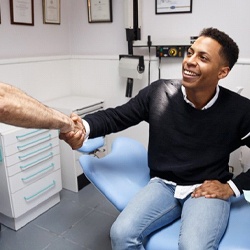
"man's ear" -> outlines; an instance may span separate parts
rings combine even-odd
[[[219,72],[218,77],[219,79],[223,79],[224,78],[229,74],[230,70],[231,69],[227,66],[223,67],[222,67]]]

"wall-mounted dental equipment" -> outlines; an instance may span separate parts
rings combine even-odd
[[[161,78],[161,59],[164,58],[181,58],[185,56],[187,50],[193,42],[195,40],[184,39],[180,39],[182,40],[175,39],[171,41],[171,39],[167,39],[166,41],[151,41],[151,36],[148,36],[148,40],[146,41],[134,41],[133,44],[133,48],[148,48],[149,53],[148,76],[148,86],[150,83],[150,70],[151,52],[151,48],[155,48],[155,55],[158,59],[159,63],[158,69],[159,79]]]
[[[119,74],[121,77],[125,77],[128,78],[126,92],[126,97],[132,97],[133,81],[130,80],[133,79],[142,79],[143,74],[145,67],[144,62],[144,58],[143,56],[129,55],[120,55],[119,58]]]
[[[141,0],[124,0],[124,24],[126,31],[126,38],[128,42],[128,54],[133,54],[133,41],[142,39],[141,38]]]
[[[132,96],[133,83],[133,79],[142,79],[142,74],[145,69],[137,71],[138,61],[138,56],[133,56],[133,52],[134,48],[139,47],[143,47],[147,48],[149,53],[148,74],[148,85],[150,85],[150,72],[151,52],[151,48],[155,48],[155,56],[158,58],[159,62],[158,70],[159,74],[159,80],[161,77],[161,58],[179,58],[184,57],[188,47],[198,38],[195,36],[193,36],[188,39],[183,39],[179,42],[176,38],[172,41],[168,40],[164,41],[151,41],[151,37],[150,34],[147,38],[147,41],[141,41],[141,0],[124,0],[124,23],[126,31],[126,37],[128,44],[128,55],[120,57],[119,67],[119,71],[120,75],[127,78],[126,98]]]
[[[137,57],[132,57],[133,55],[133,41],[136,40],[140,40],[141,22],[141,0],[124,0],[124,24],[126,31],[126,37],[128,44],[128,55],[126,56],[120,57],[120,61],[119,66],[120,71],[123,75],[121,76],[127,77],[126,97],[131,97],[132,95],[133,83],[133,79],[141,79],[137,77],[141,75],[141,73],[140,72],[138,76],[138,70],[136,69],[139,64],[137,63],[138,59]],[[129,65],[131,62],[131,66]],[[136,77],[132,77],[135,75]],[[143,70],[144,72],[144,67]],[[127,76],[125,75],[128,74]]]

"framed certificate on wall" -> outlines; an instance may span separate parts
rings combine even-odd
[[[112,0],[87,0],[88,14],[88,19],[89,23],[112,22]]]
[[[192,11],[192,0],[155,0],[155,13],[158,14],[166,14],[183,13],[191,13]]]
[[[43,0],[43,23],[46,24],[60,24],[60,11],[60,0]]]
[[[10,8],[11,24],[30,25],[34,25],[34,5],[33,0],[10,0]]]

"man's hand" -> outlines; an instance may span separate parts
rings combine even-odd
[[[191,196],[194,198],[197,198],[203,196],[207,198],[217,198],[221,199],[226,200],[230,197],[234,195],[234,193],[228,183],[224,184],[216,180],[206,180],[202,185],[195,189]]]
[[[74,123],[74,130],[67,133],[60,133],[59,138],[69,144],[73,150],[77,149],[81,147],[84,141],[85,135],[85,129],[83,125],[81,117],[73,113],[71,114],[71,118]]]
[[[60,133],[67,133],[73,131],[74,131],[75,125],[71,118],[65,115],[65,119],[67,119],[64,123],[62,127],[60,127]],[[57,112],[56,110],[55,112]]]

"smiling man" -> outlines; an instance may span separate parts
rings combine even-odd
[[[86,130],[90,138],[117,132],[144,121],[149,123],[148,163],[150,170],[151,179],[147,186],[143,188],[120,214],[111,229],[112,248],[116,250],[144,249],[143,240],[151,233],[181,217],[181,227],[179,239],[179,249],[192,250],[202,250],[217,249],[227,226],[230,210],[230,196],[241,196],[243,189],[250,190],[250,171],[241,174],[235,178],[229,171],[229,154],[242,145],[250,146],[250,100],[218,85],[219,81],[226,77],[238,59],[238,45],[225,33],[213,28],[203,29],[199,37],[189,49],[182,66],[183,80],[158,80],[140,91],[137,95],[124,105],[91,114],[85,117]],[[79,141],[77,135],[72,137],[64,135],[64,140],[73,145]],[[81,122],[79,117],[74,117],[77,121]]]

